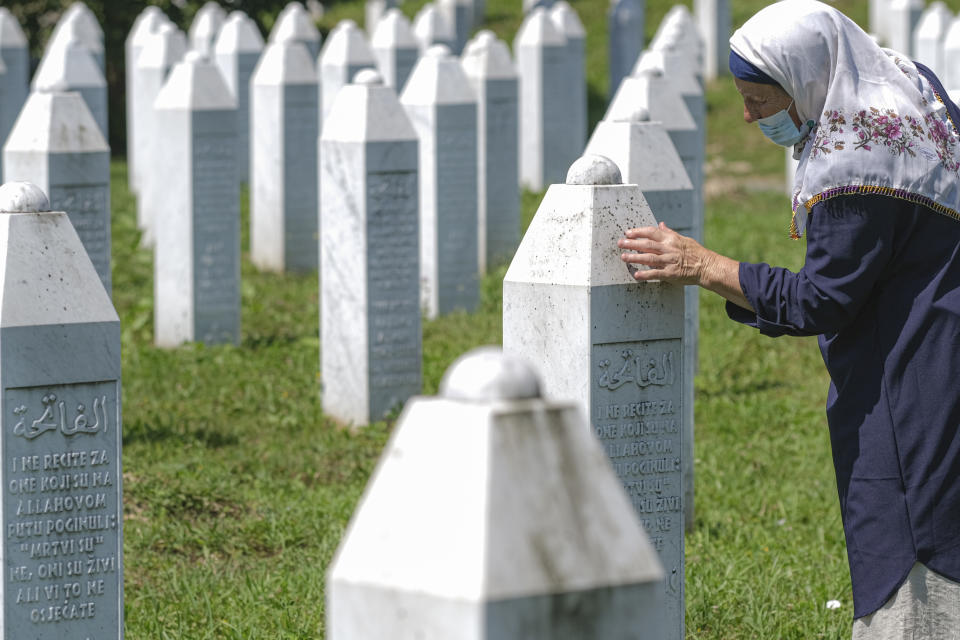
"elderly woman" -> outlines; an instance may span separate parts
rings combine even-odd
[[[855,24],[832,7],[810,0],[785,0],[762,9],[731,37],[730,67],[744,103],[744,118],[777,144],[793,147],[799,163],[794,186],[792,236],[807,238],[805,263],[797,273],[763,264],[741,263],[711,251],[664,226],[630,230],[619,243],[624,261],[650,267],[636,272],[635,278],[698,285],[727,298],[727,315],[768,335],[816,336],[831,379],[826,408],[853,589],[855,638],[960,639],[960,221],[960,114],[930,70],[893,51],[881,49]]]

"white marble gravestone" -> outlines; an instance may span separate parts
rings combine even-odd
[[[513,65],[508,47],[489,30],[483,30],[466,45],[461,62],[478,99],[478,254],[480,273],[512,256],[519,242],[520,222],[520,197],[518,181],[519,149],[519,77]]]
[[[27,40],[16,19],[6,7],[0,7],[0,58],[4,62],[5,71],[0,77],[0,145],[6,140],[28,96],[30,76],[30,60]]]
[[[151,200],[145,195],[152,191],[152,186],[162,175],[157,168],[160,157],[159,146],[162,131],[156,121],[157,115],[154,109],[154,102],[174,64],[181,60],[186,52],[187,47],[185,35],[171,23],[164,23],[146,41],[136,64],[137,82],[135,86],[134,105],[137,127],[134,168],[137,191],[137,227],[143,232],[142,241],[145,246],[153,246],[153,227],[151,215]]]
[[[685,5],[676,4],[666,13],[650,43],[650,48],[655,50],[676,47],[691,61],[698,80],[703,86],[703,72],[704,42],[693,16]]]
[[[321,44],[321,36],[313,19],[300,2],[290,2],[279,15],[270,33],[269,41],[286,40],[292,37],[305,45],[310,53],[311,60],[315,62],[320,52]]]
[[[214,59],[223,76],[228,87],[236,99],[238,119],[237,162],[238,174],[240,182],[249,182],[250,170],[250,81],[264,46],[264,42],[256,23],[244,13],[238,10],[230,13],[220,31],[214,47]],[[313,63],[311,59],[310,64],[312,71]]]
[[[444,17],[447,24],[451,26],[453,37],[451,49],[455,55],[460,55],[470,34],[473,25],[474,13],[473,0],[434,0],[438,10]]]
[[[418,137],[392,89],[385,86],[379,73],[370,69],[359,72],[353,83],[342,89],[335,101],[321,139],[321,243],[321,351],[322,401],[325,414],[341,421],[361,426],[377,420],[421,390],[421,316],[419,302]]]
[[[546,365],[555,373],[543,379],[545,396],[571,399],[586,408],[593,434],[598,438],[661,558],[667,576],[659,585],[666,595],[657,616],[664,632],[650,637],[682,640],[684,623],[683,589],[684,561],[682,486],[682,377],[683,287],[656,282],[637,283],[620,257],[617,241],[627,229],[657,224],[638,186],[622,184],[616,164],[600,156],[585,156],[572,165],[565,184],[550,186],[505,276],[503,295],[503,351]]]
[[[923,13],[925,4],[923,0],[888,0],[887,16],[884,20],[885,32],[884,37],[888,47],[911,57],[914,52],[913,35]]]
[[[84,101],[78,93],[34,92],[28,99],[3,149],[4,161],[4,182],[29,181],[50,194],[49,199],[54,210],[66,212],[99,276],[106,291],[111,293],[110,149]]]
[[[348,84],[359,71],[366,68],[376,68],[376,60],[363,32],[354,21],[348,19],[340,22],[331,30],[318,58],[319,77],[322,94],[322,116],[321,121],[325,120],[340,88]]]
[[[206,343],[238,342],[240,335],[240,230],[239,191],[236,180],[236,103],[217,68],[198,52],[190,52],[173,69],[155,101],[158,128],[165,133],[159,138],[157,171],[165,178],[150,196],[154,199],[156,241],[154,265],[155,315],[155,343],[162,347],[173,347],[187,341],[200,341]]]
[[[135,151],[137,143],[137,114],[133,104],[137,94],[135,86],[139,80],[139,76],[136,72],[136,62],[147,39],[163,24],[165,17],[160,9],[154,5],[150,5],[139,14],[125,41],[125,45],[126,141],[127,145],[126,154],[128,177],[128,185],[131,191],[136,191],[135,178]]]
[[[868,22],[865,30],[877,37],[884,46],[889,46],[888,35],[886,21],[886,15],[893,0],[868,0]]]
[[[316,141],[319,135],[319,112],[317,79],[307,48],[297,40],[271,42],[265,50],[251,80],[250,124],[251,128],[250,251],[253,263],[261,269],[275,272],[292,271],[309,272],[318,267],[318,165]]]
[[[945,89],[949,90],[956,88],[960,88],[960,17],[956,17],[950,24],[944,37],[942,58],[944,61],[944,67],[943,74],[939,77]]]
[[[913,34],[913,45],[912,58],[926,65],[936,74],[938,78],[942,78],[944,63],[942,57],[944,37],[949,26],[955,16],[942,0],[937,0],[928,6],[921,15]]]
[[[729,46],[729,39],[732,33],[730,0],[694,0],[696,20],[704,41],[703,72],[705,80],[712,80],[728,72]]]
[[[199,9],[189,27],[187,35],[190,48],[212,58],[214,44],[221,28],[227,17],[225,10],[216,2],[210,0]]]
[[[577,14],[566,0],[557,0],[550,10],[550,17],[556,27],[563,35],[566,41],[566,78],[567,94],[564,103],[568,110],[568,128],[561,140],[567,146],[559,159],[568,165],[577,159],[582,154],[587,138],[587,98],[585,30]]]
[[[434,318],[457,309],[473,311],[479,300],[477,221],[478,176],[477,165],[477,98],[460,63],[444,45],[435,45],[424,54],[413,71],[400,99],[419,137],[421,305],[427,317]]]
[[[358,640],[371,638],[442,638],[448,640],[527,640],[590,639],[621,640],[664,637],[656,616],[662,607],[662,569],[597,441],[591,437],[580,406],[567,399],[555,400],[542,397],[536,372],[526,363],[488,348],[473,350],[454,363],[444,376],[439,397],[417,397],[408,402],[336,553],[327,578],[327,635],[332,640]],[[553,362],[537,360],[540,366],[553,369]]]
[[[613,96],[623,78],[629,74],[643,50],[646,6],[645,0],[611,0],[608,16],[609,50],[609,82],[608,99]]]
[[[105,74],[104,37],[104,33],[97,19],[91,10],[82,2],[74,2],[63,14],[55,27],[47,44],[48,50],[63,37],[63,31],[73,31],[75,35],[88,50],[100,70],[101,74]]]
[[[66,24],[57,42],[49,47],[34,76],[31,86],[34,91],[75,91],[82,96],[94,118],[96,123],[105,138],[108,134],[108,115],[107,82],[100,68],[90,52],[80,39],[77,29],[77,20]]]
[[[386,85],[392,88],[397,92],[401,92],[420,55],[419,44],[413,32],[411,24],[400,10],[394,7],[384,13],[372,35],[371,46],[377,65]]]
[[[521,140],[520,183],[537,192],[552,183],[561,182],[572,159],[565,156],[567,149],[565,138],[574,127],[570,119],[570,87],[568,83],[570,72],[565,38],[552,21],[548,11],[537,7],[527,15],[514,41],[514,53],[520,78],[520,124]]]
[[[9,182],[0,188],[0,260],[4,275],[0,316],[0,379],[2,386],[2,525],[5,532],[2,637],[59,640],[66,638],[123,638],[123,514],[121,494],[121,347],[119,318],[65,212],[50,212],[46,198],[36,185]]]
[[[399,0],[365,0],[365,17],[364,28],[372,39],[381,19],[390,9],[397,8],[399,4]]]
[[[620,113],[617,120],[606,120],[599,122],[587,146],[586,153],[608,157],[617,164],[625,184],[638,184],[656,220],[684,235],[695,236],[698,224],[703,225],[696,218],[695,193],[682,161],[662,124],[650,121],[648,110],[641,108],[632,114]],[[685,516],[685,527],[693,527],[694,477],[693,473],[695,416],[694,411],[694,379],[698,355],[699,293],[697,286],[685,287],[682,390],[683,400],[681,418],[683,433],[683,477]]]
[[[413,22],[413,30],[419,44],[421,55],[432,46],[440,44],[452,47],[455,36],[452,27],[433,2],[424,5],[416,15]]]

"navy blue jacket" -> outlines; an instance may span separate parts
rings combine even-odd
[[[756,314],[727,303],[728,316],[770,335],[816,335],[831,379],[826,408],[853,589],[854,617],[866,616],[881,607],[898,589],[917,560],[951,580],[960,581],[960,301],[960,223],[921,205],[881,195],[844,195],[814,205],[808,221],[806,262],[798,274],[764,264],[741,263],[738,280]]]

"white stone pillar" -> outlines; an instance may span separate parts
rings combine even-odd
[[[321,36],[312,17],[306,10],[301,3],[293,1],[289,3],[279,15],[270,33],[269,41],[273,42],[279,39],[287,40],[292,37],[305,45],[310,53],[311,59],[315,63],[320,52],[321,44]]]
[[[16,19],[6,7],[0,7],[0,56],[6,70],[0,77],[0,145],[6,140],[28,96],[30,76],[30,64],[28,42]]]
[[[6,601],[0,635],[4,638],[87,638],[118,639],[123,637],[123,529],[121,445],[121,330],[117,314],[65,212],[50,212],[45,196],[35,185],[9,183],[0,188],[0,261],[4,273],[0,314],[0,384],[4,390],[2,402],[2,477],[4,489],[1,524],[5,533],[3,585]],[[62,486],[68,480],[73,491],[56,493],[75,505],[72,513],[47,514],[51,519],[40,519],[29,506],[27,497],[14,494],[10,487]],[[73,550],[69,564],[82,563],[85,575],[53,581],[45,572],[56,559],[35,552],[45,548]],[[15,604],[17,593],[26,598],[29,593],[39,593],[44,605]],[[92,489],[73,486],[78,478],[86,478]],[[96,574],[86,575],[88,565],[97,568]],[[84,525],[82,535],[72,531]]]
[[[561,157],[568,165],[581,156],[587,139],[587,98],[585,30],[578,16],[566,0],[557,0],[550,10],[550,17],[556,27],[563,35],[566,41],[566,71],[567,94],[564,104],[568,110],[568,128],[561,140],[567,146]]]
[[[236,187],[236,103],[217,68],[198,52],[190,52],[173,69],[156,99],[157,125],[165,134],[157,139],[160,158],[157,168],[164,181],[154,180],[154,209],[157,213],[154,264],[155,312],[155,343],[161,347],[173,347],[188,341],[198,341],[210,344],[240,341],[240,230],[239,191]]]
[[[683,592],[684,560],[682,493],[682,379],[683,287],[661,283],[637,283],[621,259],[617,241],[627,229],[657,224],[638,186],[622,184],[616,164],[601,156],[586,156],[572,165],[566,183],[550,186],[505,276],[503,304],[503,350],[532,362],[547,363],[554,374],[544,379],[544,395],[554,398],[568,398],[586,409],[592,432],[598,438],[660,556],[667,578],[657,585],[665,594],[663,605],[648,620],[663,626],[649,637],[682,640],[684,619]]]
[[[250,258],[256,266],[267,271],[312,271],[318,267],[318,165],[316,141],[319,135],[319,112],[317,80],[308,50],[299,41],[291,40],[270,43],[265,50],[251,80],[251,118]]]
[[[390,9],[397,8],[399,3],[398,0],[365,0],[365,15],[364,28],[367,33],[372,39],[381,19]]]
[[[645,0],[612,0],[608,12],[609,58],[609,80],[608,99],[614,95],[622,79],[629,74],[643,50],[646,6]]]
[[[264,42],[256,23],[241,11],[233,11],[222,26],[214,47],[215,55],[214,59],[238,105],[238,153],[237,164],[239,181],[249,183],[250,169],[250,81],[264,46]],[[310,68],[313,69],[313,61],[310,59]]]
[[[449,47],[453,47],[454,37],[453,28],[433,2],[424,5],[416,15],[413,24],[414,34],[418,41],[421,55],[433,45],[441,44]]]
[[[421,390],[421,312],[419,304],[418,138],[393,90],[384,86],[378,72],[368,69],[358,73],[353,84],[343,88],[335,101],[321,139],[321,224],[324,231],[321,240],[321,364],[323,413],[341,421],[362,426],[379,419]]]
[[[955,16],[941,0],[937,0],[927,7],[923,12],[913,32],[913,59],[926,65],[936,74],[938,78],[942,78],[942,72],[944,65],[942,58],[943,42],[948,28]]]
[[[480,274],[486,273],[487,268],[511,258],[519,243],[520,223],[520,195],[517,177],[519,164],[519,77],[513,65],[508,47],[490,31],[484,29],[465,47],[462,64],[478,99],[478,254]]]
[[[401,92],[420,55],[419,43],[414,35],[411,24],[398,8],[390,8],[381,18],[372,36],[371,46],[377,65],[386,85],[397,92]]]
[[[571,160],[564,157],[567,150],[564,140],[572,128],[567,103],[570,99],[568,58],[566,54],[566,39],[553,23],[547,11],[537,7],[526,16],[514,43],[514,53],[520,78],[521,149],[520,170],[520,183],[533,191],[540,191],[552,183],[561,182]]]
[[[161,10],[154,5],[150,5],[139,14],[125,41],[126,145],[126,152],[128,187],[131,191],[136,191],[135,170],[135,151],[137,143],[137,114],[133,104],[137,94],[136,84],[140,80],[136,71],[136,62],[149,36],[156,32],[165,19]]]
[[[417,397],[408,402],[332,562],[327,579],[327,637],[333,640],[371,640],[375,638],[443,638],[449,640],[552,640],[567,638],[619,640],[664,637],[656,619],[662,606],[663,571],[597,441],[590,434],[579,404],[542,397],[536,373],[525,363],[490,348],[469,352],[447,370],[438,398]]]
[[[458,59],[451,56],[448,47],[436,44],[423,55],[411,75],[400,99],[420,140],[420,217],[421,305],[427,317],[432,318],[460,309],[471,313],[479,302],[477,223],[478,176],[477,165],[477,99]]]
[[[160,175],[157,169],[159,154],[160,132],[154,108],[154,102],[171,69],[185,55],[187,46],[185,35],[171,23],[162,24],[152,37],[148,38],[138,59],[136,73],[139,79],[135,87],[134,105],[138,130],[134,167],[137,190],[137,224],[142,233],[141,241],[144,246],[153,246],[152,204],[147,194],[153,191],[152,184]]]
[[[460,55],[473,27],[474,9],[473,0],[435,0],[438,11],[443,15],[447,23],[452,28],[453,36],[451,49],[454,55]]]
[[[688,59],[692,62],[692,66],[698,81],[703,89],[704,84],[703,71],[704,48],[705,44],[692,15],[685,5],[678,4],[673,6],[664,17],[650,43],[650,48],[654,50],[676,48]]]
[[[81,96],[77,93],[35,92],[28,99],[3,149],[4,161],[4,182],[29,181],[50,195],[49,200],[53,208],[67,213],[107,292],[111,293],[110,149]]]
[[[320,53],[318,61],[319,77],[322,93],[322,122],[326,117],[340,88],[348,84],[359,71],[366,68],[376,68],[376,60],[363,32],[353,20],[342,20],[330,33]]]
[[[885,31],[881,37],[886,46],[911,58],[914,54],[913,34],[919,22],[925,7],[924,0],[884,0],[887,7],[887,12],[883,22]]]
[[[82,96],[105,139],[108,134],[108,107],[106,79],[89,50],[81,41],[74,21],[67,24],[61,32],[58,41],[48,49],[35,74],[31,86],[34,91],[75,91]]]
[[[103,31],[97,19],[91,10],[82,2],[74,2],[61,16],[51,35],[46,48],[48,50],[63,37],[63,31],[71,31],[89,51],[101,73],[105,75],[104,38]]]
[[[215,1],[209,0],[196,13],[187,33],[188,41],[190,48],[212,58],[214,44],[221,28],[227,17],[223,8]]]
[[[704,43],[703,73],[705,80],[709,81],[728,73],[729,45],[729,39],[732,34],[730,0],[694,0],[696,20]]]

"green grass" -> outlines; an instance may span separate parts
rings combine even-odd
[[[319,398],[317,276],[277,276],[256,272],[244,253],[242,296],[243,339],[240,346],[153,348],[152,255],[138,246],[133,200],[126,188],[125,163],[113,164],[114,293],[123,328],[125,562],[127,638],[322,638],[324,573],[392,426],[390,420],[350,432],[324,418]],[[696,528],[687,535],[687,636],[694,639],[849,638],[852,603],[823,408],[828,380],[811,339],[768,339],[727,319],[719,299],[703,293],[696,412]],[[709,153],[706,244],[735,258],[798,267],[803,259],[804,244],[787,240],[789,212],[782,190],[783,152],[742,122],[741,106],[730,82],[720,81],[708,89]],[[500,342],[502,264],[483,280],[480,310],[424,322],[424,393],[434,393],[445,368],[459,355],[475,345]],[[587,29],[592,122],[600,117],[607,79],[604,1],[574,1]],[[519,0],[488,0],[489,25],[510,42],[519,24]],[[361,2],[338,2],[323,20],[326,31],[340,18],[363,19]],[[669,4],[649,1],[647,34],[652,34]],[[734,2],[736,25],[765,3]],[[524,193],[524,220],[528,223],[543,194]],[[859,19],[866,15],[866,0],[836,4]],[[831,612],[823,606],[828,599],[840,599],[842,608]],[[403,4],[410,16],[424,3],[417,0]]]

